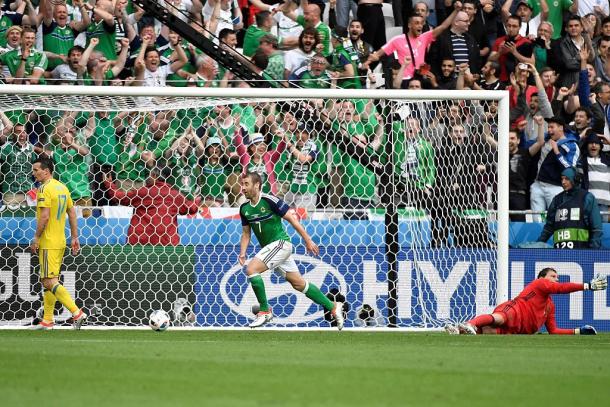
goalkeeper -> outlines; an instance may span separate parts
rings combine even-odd
[[[564,294],[584,290],[601,290],[607,288],[607,277],[596,277],[588,283],[558,283],[558,272],[552,268],[545,268],[538,273],[538,278],[526,286],[522,292],[514,299],[498,305],[491,314],[480,315],[465,323],[446,326],[446,331],[450,334],[465,334],[469,335],[484,334],[536,334],[544,323],[549,334],[578,335],[595,335],[596,331],[592,326],[586,325],[580,328],[572,329],[561,329],[556,326],[555,313],[555,306],[551,298],[551,294]]]

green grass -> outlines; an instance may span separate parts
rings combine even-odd
[[[610,335],[582,337],[537,335],[533,336],[447,336],[440,334],[327,332],[203,331],[86,331],[79,332],[58,330],[49,332],[15,331],[0,331],[0,406],[128,406],[151,405],[184,406],[409,406],[519,406],[530,405],[601,406],[610,404]]]

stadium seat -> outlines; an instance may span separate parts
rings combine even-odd
[[[393,26],[391,27],[386,27],[386,37],[387,41],[396,36],[403,34],[403,27],[399,26],[395,27]]]
[[[386,29],[388,27],[392,27],[395,25],[395,21],[392,8],[392,4],[388,3],[382,3],[382,10],[385,22]]]

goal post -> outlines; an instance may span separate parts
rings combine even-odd
[[[278,195],[291,204],[309,234],[322,247],[320,259],[306,254],[301,238],[290,229],[297,264],[306,279],[347,302],[348,327],[385,326],[403,328],[439,329],[448,321],[462,321],[509,298],[508,173],[509,99],[506,91],[346,90],[287,89],[30,86],[0,85],[0,110],[3,114],[3,190],[0,278],[5,288],[0,291],[0,327],[30,324],[41,305],[37,258],[26,250],[34,230],[35,184],[26,189],[23,170],[27,160],[40,153],[51,156],[60,169],[56,176],[76,189],[83,253],[64,258],[64,283],[77,299],[77,303],[92,311],[92,326],[136,326],[145,324],[148,313],[159,308],[171,313],[174,325],[212,327],[247,327],[256,299],[237,260],[241,224],[239,220],[239,176],[245,169],[263,174],[264,191]],[[152,169],[161,164],[170,169],[166,181],[190,200],[201,200],[198,211],[178,219],[178,245],[145,244],[129,230],[129,222],[136,214],[130,205],[109,200],[103,178],[111,172],[118,189],[128,191],[144,186]],[[263,274],[278,328],[309,328],[329,326],[322,309],[293,289],[276,273]],[[17,165],[14,156],[30,147],[18,144],[17,125],[21,124],[33,154]],[[56,320],[62,322],[69,316],[58,307]],[[66,140],[88,148],[79,151]],[[257,249],[251,245],[247,256],[252,257]],[[114,162],[105,162],[110,148]],[[209,155],[221,155],[213,165]],[[218,143],[221,152],[209,149]],[[19,178],[23,191],[15,189]],[[265,150],[257,151],[260,140]]]

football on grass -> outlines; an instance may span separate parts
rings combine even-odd
[[[168,313],[162,310],[156,310],[151,313],[149,321],[149,326],[155,331],[165,331],[169,327],[170,323],[170,318]]]

